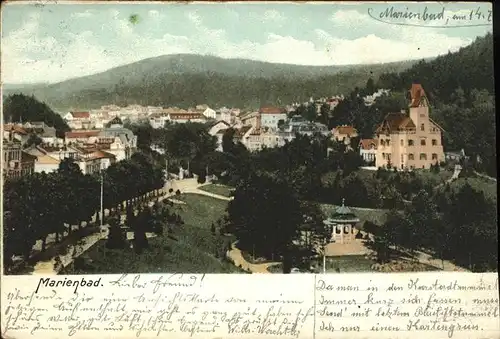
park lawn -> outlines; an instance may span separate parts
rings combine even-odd
[[[229,186],[218,184],[210,184],[199,187],[200,191],[201,190],[211,193],[227,197],[231,197],[232,195],[233,188]]]
[[[230,263],[215,257],[216,251],[222,243],[233,240],[219,235],[213,235],[210,230],[211,223],[216,221],[224,212],[228,202],[196,194],[184,194],[175,198],[178,200],[185,201],[187,205],[174,204],[171,211],[180,214],[185,224],[178,226],[174,226],[172,235],[165,235],[148,239],[150,248],[139,255],[135,253],[133,249],[127,248],[123,250],[110,250],[105,248],[105,241],[100,241],[90,250],[84,254],[84,258],[93,260],[91,264],[83,270],[75,270],[72,265],[65,270],[63,274],[94,274],[117,273],[163,273],[167,272],[184,273],[244,273],[242,271]]]
[[[452,170],[445,169],[441,169],[438,173],[431,172],[430,170],[420,169],[413,170],[417,176],[421,178],[424,183],[429,183],[429,185],[433,187],[438,185],[443,184],[449,179],[451,178],[453,174]]]
[[[377,225],[383,225],[386,221],[389,210],[383,209],[372,209],[353,207],[348,206],[352,212],[359,218],[361,222],[359,228],[363,230],[364,223],[368,221],[373,223]],[[335,209],[340,206],[328,204],[320,204],[320,207],[326,218],[333,213]]]
[[[460,178],[456,180],[451,184],[451,188],[455,191],[457,191],[467,182],[474,188],[485,193],[485,197],[495,202],[497,201],[497,185],[495,181],[490,180],[479,177],[470,177],[468,178]]]
[[[340,271],[340,273],[369,272],[372,272],[371,266],[375,263],[374,261],[366,258],[362,255],[347,255],[345,256],[334,256],[326,258],[326,270],[328,273],[332,273]],[[322,271],[323,267],[323,263],[322,258],[313,263],[317,270]]]

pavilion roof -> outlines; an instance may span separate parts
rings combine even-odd
[[[339,207],[335,209],[335,210],[327,220],[331,222],[360,222],[360,220],[352,211],[349,207],[345,206],[345,199],[343,199],[342,202],[342,206]]]

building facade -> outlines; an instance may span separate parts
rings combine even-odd
[[[33,173],[36,159],[37,158],[27,153],[22,151],[22,146],[20,142],[16,141],[12,141],[4,140],[2,145],[3,153],[2,164],[3,170],[3,174],[4,178],[18,178],[22,176],[29,175]]]
[[[377,151],[377,139],[361,139],[359,145],[359,149],[360,155],[363,159],[365,162],[374,164],[375,162]]]
[[[387,114],[384,120],[379,126],[376,131],[376,137],[378,144],[375,166],[381,168],[394,167],[398,169],[429,169],[431,165],[440,163],[445,160],[442,142],[442,128],[429,117],[429,103],[421,84],[413,84],[410,90],[410,95],[411,101],[409,105],[409,113],[404,112]]]
[[[260,126],[266,128],[277,129],[280,121],[286,122],[287,118],[286,110],[276,107],[263,107],[259,110],[260,118]]]

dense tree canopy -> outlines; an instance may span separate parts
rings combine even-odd
[[[41,240],[43,249],[49,234],[55,233],[57,242],[64,232],[72,233],[71,225],[81,226],[82,222],[86,222],[88,227],[94,214],[99,210],[100,200],[100,176],[83,175],[78,165],[70,159],[65,159],[60,163],[58,171],[50,173],[36,173],[16,179],[7,179],[4,185],[4,209],[6,216],[4,226],[4,256],[5,264],[9,266],[12,255],[23,255],[26,259],[30,254],[33,246],[37,240]],[[154,161],[151,156],[136,152],[131,159],[119,162],[110,166],[103,172],[104,198],[104,207],[114,211],[122,201],[129,201],[164,186],[163,167]]]
[[[33,96],[27,96],[23,94],[14,94],[6,97],[3,106],[3,114],[4,122],[28,122],[41,121],[52,127],[56,128],[57,137],[63,137],[65,132],[70,130],[68,126],[59,114],[55,113],[49,106],[44,103],[39,101]]]
[[[228,230],[235,234],[240,241],[241,248],[248,250],[254,248],[256,254],[268,257],[272,255],[282,255],[298,236],[298,228],[303,219],[300,204],[294,191],[286,183],[264,174],[253,174],[248,180],[244,180],[237,188],[234,195],[234,200],[230,201],[228,208],[229,221]]]

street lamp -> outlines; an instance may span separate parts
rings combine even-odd
[[[101,230],[103,226],[104,213],[103,204],[103,189],[104,171],[103,165],[101,162],[100,179],[101,179],[100,182],[100,211],[101,215],[100,222]]]

